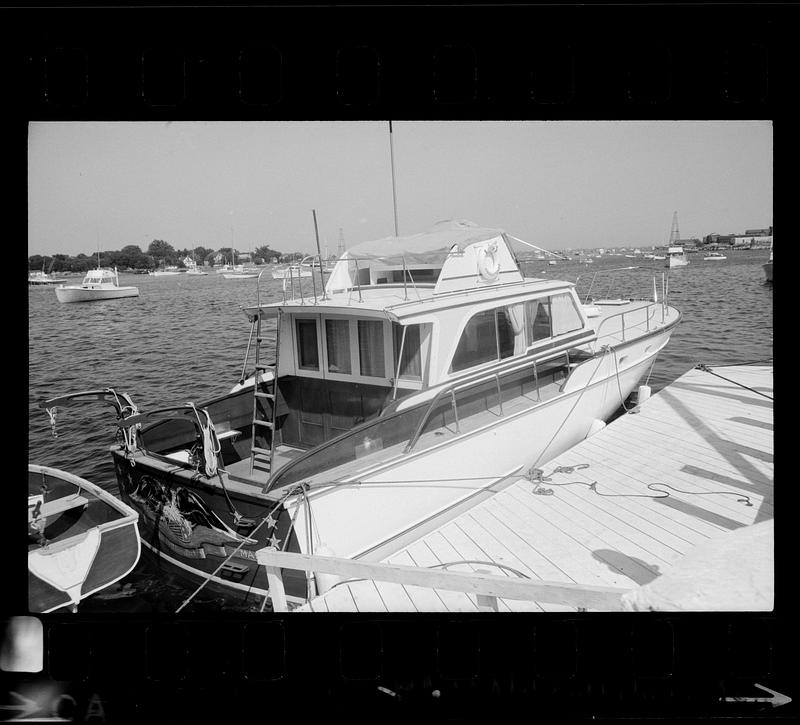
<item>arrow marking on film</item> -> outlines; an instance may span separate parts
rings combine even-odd
[[[774,708],[791,702],[792,698],[777,692],[759,684],[755,683],[755,687],[771,694],[771,697],[731,697],[721,698],[725,702],[762,702],[771,704]]]
[[[20,703],[13,705],[4,705],[0,706],[0,709],[5,710],[17,710],[18,714],[10,719],[14,720],[26,717],[39,710],[38,703],[17,693],[12,690],[9,694],[17,699]]]

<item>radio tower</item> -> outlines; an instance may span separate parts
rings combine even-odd
[[[670,245],[674,245],[680,238],[680,234],[678,224],[677,211],[675,211],[673,215],[672,225],[671,229],[670,238]]]
[[[341,258],[345,250],[343,232],[341,227],[339,230],[339,234],[337,252],[337,259]]]

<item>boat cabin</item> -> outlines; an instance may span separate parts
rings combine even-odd
[[[88,271],[81,284],[82,287],[94,288],[103,285],[118,285],[118,276],[116,270],[105,268],[96,268]]]
[[[558,394],[576,363],[591,356],[595,330],[587,320],[571,282],[524,278],[503,232],[462,222],[445,222],[426,234],[365,243],[345,251],[325,283],[280,302],[245,308],[260,341],[274,325],[278,355],[263,377],[235,387],[230,394],[205,404],[221,440],[223,461],[230,472],[238,461],[249,463],[252,450],[270,451],[270,474],[311,450],[345,437],[344,461],[363,456],[364,437],[348,435],[372,421],[387,429],[374,436],[382,445],[408,445],[427,410],[427,416],[417,438],[436,427],[446,427],[458,416],[456,427],[463,431],[471,415],[483,415],[495,405],[508,406],[521,397],[541,399]],[[161,452],[178,450],[194,424],[191,414],[183,433],[156,436]],[[144,432],[141,440],[155,444],[154,430]],[[263,427],[254,424],[253,417],[264,421]]]

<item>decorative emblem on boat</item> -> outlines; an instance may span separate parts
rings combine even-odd
[[[497,255],[497,244],[493,241],[492,243],[478,250],[478,259],[477,264],[480,275],[485,281],[494,281],[498,278],[500,265]]]

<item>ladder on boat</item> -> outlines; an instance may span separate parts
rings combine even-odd
[[[251,438],[250,475],[255,470],[269,474],[275,448],[275,440],[277,385],[281,318],[279,312],[277,318],[275,353],[275,360],[273,364],[267,364],[261,361],[261,346],[265,339],[262,335],[262,313],[259,308],[254,323],[256,327],[255,364],[253,395],[253,410]],[[267,447],[257,446],[257,434],[261,435],[268,441]],[[272,381],[266,380],[262,377],[267,371],[272,371]]]

